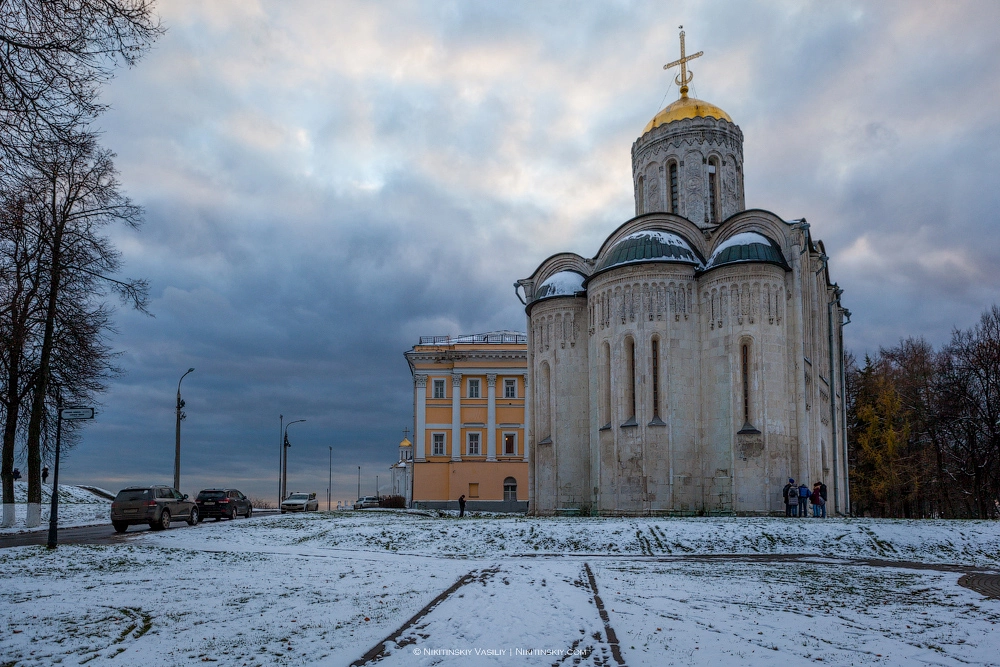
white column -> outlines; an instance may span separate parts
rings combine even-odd
[[[487,461],[496,461],[496,382],[497,376],[495,373],[487,374],[488,396],[487,433]]]
[[[456,372],[452,374],[452,448],[451,461],[457,461],[461,460],[461,449],[463,444],[461,434],[461,404],[460,406],[461,395],[462,373]]]
[[[415,408],[416,413],[415,418],[414,445],[416,461],[426,461],[426,456],[425,434],[426,430],[426,388],[428,379],[427,375],[418,374],[414,376]]]
[[[530,409],[531,403],[529,391],[529,377],[526,372],[523,377],[524,381],[524,399],[522,439],[523,441],[523,459],[525,462],[529,461],[529,451],[528,444],[530,431],[531,417],[531,413]]]

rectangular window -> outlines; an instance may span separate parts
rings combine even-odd
[[[437,456],[445,456],[445,433],[434,433],[432,436],[432,455]]]
[[[503,447],[504,455],[513,456],[517,455],[517,444],[516,433],[503,433]]]
[[[517,384],[516,379],[504,379],[504,397],[510,399],[517,398]]]
[[[469,483],[469,492],[468,494],[470,498],[479,498],[479,483]]]
[[[480,398],[480,381],[477,379],[470,379],[468,382],[468,398]]]
[[[467,434],[467,453],[471,456],[479,456],[481,452],[480,441],[480,433],[476,432],[471,432]]]
[[[434,379],[433,382],[433,399],[442,399],[446,398],[445,393],[445,380],[441,379]]]

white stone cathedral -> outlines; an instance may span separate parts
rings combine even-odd
[[[810,487],[819,480],[828,486],[828,514],[845,513],[849,497],[844,433],[842,328],[851,315],[840,304],[841,289],[831,282],[823,243],[813,238],[805,219],[787,220],[767,210],[745,208],[743,182],[743,134],[723,109],[688,96],[687,62],[702,53],[685,57],[682,34],[680,67],[680,98],[655,115],[631,147],[636,215],[612,232],[592,259],[565,252],[547,258],[529,278],[518,281],[526,299],[530,411],[527,440],[529,448],[529,511],[534,514],[587,513],[767,514],[783,512],[782,489],[790,477]]]

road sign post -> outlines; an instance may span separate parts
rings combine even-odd
[[[61,424],[62,420],[94,419],[94,409],[89,407],[61,408],[61,399],[56,402],[58,411],[56,441],[53,476],[53,483],[51,495],[50,517],[47,548],[55,549],[57,545],[58,525],[58,482],[60,458],[61,432]]]

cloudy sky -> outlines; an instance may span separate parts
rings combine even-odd
[[[113,341],[127,374],[114,382],[77,449],[66,459],[62,479],[112,488],[135,482],[169,483],[172,477],[175,390],[183,371],[196,368],[182,383],[188,417],[183,426],[182,491],[223,483],[273,501],[277,494],[279,418],[308,420],[290,428],[289,488],[325,493],[331,446],[335,499],[353,498],[362,465],[362,492],[373,493],[376,473],[384,484],[404,427],[412,427],[412,382],[402,354],[421,336],[524,328],[524,314],[511,286],[553,252],[568,250],[592,257],[607,234],[633,215],[629,148],[649,119],[679,94],[662,65],[678,57],[677,26],[684,24],[689,52],[705,50],[693,64],[692,94],[725,108],[745,134],[746,205],[808,220],[830,253],[832,274],[853,314],[846,344],[859,355],[915,334],[941,345],[954,327],[968,327],[1000,294],[997,164],[1000,158],[1000,2],[609,1],[605,2],[385,2],[169,0],[158,7],[167,31],[136,69],[121,72],[104,94],[113,109],[101,119],[105,145],[115,151],[125,190],[147,210],[142,231],[114,233],[130,276],[150,279],[153,318],[119,309]]]

